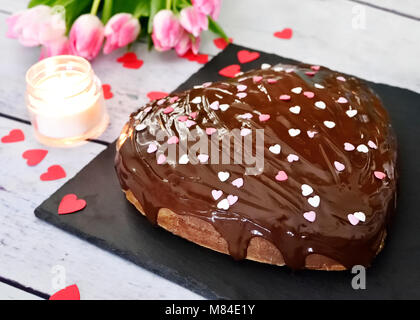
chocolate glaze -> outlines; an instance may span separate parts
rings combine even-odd
[[[178,214],[197,217],[211,223],[227,242],[230,254],[236,259],[244,259],[251,237],[260,236],[271,242],[280,250],[287,265],[295,269],[305,268],[305,257],[314,253],[326,256],[349,268],[357,264],[368,266],[380,249],[389,218],[395,207],[396,179],[396,141],[386,113],[379,98],[365,85],[354,77],[345,77],[324,67],[319,68],[306,65],[292,66],[279,65],[268,69],[251,71],[230,80],[200,86],[148,104],[132,114],[120,137],[116,161],[116,169],[123,190],[130,189],[141,204],[149,220],[156,224],[158,209],[167,208]],[[201,128],[203,136],[207,127],[221,129],[216,133],[219,138],[237,128],[264,128],[264,171],[257,175],[245,175],[245,164],[178,164],[168,158],[166,164],[157,164],[156,153],[146,153],[149,143],[161,145],[166,142],[156,142],[154,134],[158,129],[163,129],[181,138],[191,130]],[[238,201],[227,210],[219,209],[216,204],[229,194],[238,196]],[[196,124],[188,128],[177,117],[197,111]],[[362,211],[367,219],[351,225],[348,215]],[[208,106],[216,100],[230,107],[225,111],[212,109]],[[344,143],[351,143],[355,148],[363,144],[369,151],[345,150]],[[302,184],[309,184],[313,189],[312,195],[304,196],[301,189]],[[307,200],[315,195],[320,197],[319,207],[312,207]],[[316,212],[316,220],[310,223],[302,214],[311,211]],[[219,170],[231,173],[229,179],[223,183],[218,177]],[[230,184],[235,178],[244,178],[244,184],[240,189]],[[238,85],[246,85],[246,97],[237,97]],[[280,170],[288,175],[287,181],[278,181],[274,178]],[[276,143],[281,146],[281,154],[273,154],[268,148]],[[224,195],[216,201],[211,194],[212,189],[222,190]],[[291,163],[286,159],[289,154],[296,154],[300,160]],[[269,121],[259,122],[259,114],[270,114]],[[290,128],[300,129],[300,134],[292,137],[288,132]],[[292,113],[289,108],[297,105],[301,107],[300,114]],[[333,164],[336,160],[346,167],[339,172]],[[316,101],[324,101],[326,109],[314,107]],[[171,104],[175,110],[167,115],[162,111]],[[349,109],[357,109],[357,114],[351,117],[345,113]],[[386,174],[382,180],[374,176],[375,170]],[[238,116],[245,113],[253,114],[252,119],[243,119]],[[329,128],[324,124],[325,120],[335,122],[335,127]],[[202,102],[197,104],[190,102],[196,97],[202,97]],[[302,93],[290,92],[295,87],[302,87]],[[280,95],[290,95],[290,101],[281,100]],[[348,100],[347,104],[337,102],[341,96]],[[312,138],[307,135],[308,130],[317,132]],[[138,124],[144,124],[146,129],[136,130]],[[314,92],[313,98],[303,92]]]

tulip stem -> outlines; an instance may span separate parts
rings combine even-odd
[[[169,10],[171,9],[171,0],[166,0],[166,9]]]
[[[96,15],[98,8],[100,4],[101,0],[94,0],[90,13],[90,14],[95,15]]]

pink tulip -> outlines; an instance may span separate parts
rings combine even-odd
[[[140,33],[140,25],[139,20],[134,18],[131,14],[125,13],[120,13],[113,16],[107,23],[105,27],[104,34],[106,38],[106,42],[104,46],[104,53],[107,54],[118,48],[123,47],[134,41]]]
[[[153,23],[153,29],[152,38],[155,48],[159,51],[165,51],[170,49],[176,46],[183,34],[183,30],[180,23],[171,10],[161,10],[154,16]]]
[[[69,40],[64,35],[62,38],[49,44],[43,46],[41,50],[40,60],[49,57],[57,55],[61,55],[70,54],[70,47]]]
[[[193,7],[187,7],[182,9],[180,13],[180,22],[183,28],[197,38],[199,36],[202,30],[208,30],[208,21],[207,16],[197,10]]]
[[[104,27],[102,23],[97,16],[89,14],[84,14],[77,18],[72,27],[70,33],[70,47],[72,54],[80,56],[89,60],[91,60],[97,56],[101,48],[104,38]]]
[[[198,54],[198,52],[200,44],[200,37],[194,37],[190,34],[184,31],[184,32],[180,40],[176,46],[175,45],[175,50],[179,56],[183,56],[184,55],[191,49],[194,54]]]
[[[221,4],[221,0],[192,0],[193,6],[201,13],[207,16],[210,15],[216,21],[218,17],[220,12]]]
[[[45,5],[39,5],[22,12],[17,13],[9,17],[6,21],[8,25],[6,36],[10,38],[17,38],[23,46],[33,46],[44,45],[55,42],[60,39],[65,35],[66,29],[64,18],[64,11],[56,8],[52,8]]]

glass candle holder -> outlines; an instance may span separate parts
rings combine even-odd
[[[25,100],[35,132],[36,138],[42,143],[49,146],[64,147],[77,145],[85,141],[99,136],[108,125],[109,119],[105,106],[101,82],[94,73],[90,63],[81,57],[68,55],[61,55],[48,58],[38,62],[29,69],[26,75],[27,86]]]

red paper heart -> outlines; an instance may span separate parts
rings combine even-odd
[[[156,91],[152,91],[148,93],[147,92],[147,97],[148,97],[150,101],[157,100],[164,98],[168,96],[168,93],[164,92]]]
[[[66,194],[62,199],[59,205],[58,210],[58,214],[60,215],[72,213],[79,211],[86,207],[86,201],[82,199],[78,199],[76,195],[74,194]]]
[[[256,52],[252,52],[245,50],[241,50],[237,52],[237,57],[240,63],[247,63],[255,60],[259,58],[260,57],[260,53]]]
[[[213,40],[214,45],[218,48],[223,50],[224,49],[225,49],[228,44],[233,42],[233,39],[231,38],[229,38],[229,42],[228,42],[223,38],[217,38]]]
[[[208,62],[208,55],[206,54],[195,54],[190,50],[182,56],[179,57],[187,59],[190,61],[195,61],[201,64],[204,64]]]
[[[236,64],[232,64],[234,65],[230,65],[222,69],[218,72],[219,74],[226,77],[230,77],[232,78],[236,76],[240,71],[240,66]]]
[[[10,131],[8,135],[2,137],[1,140],[2,143],[11,143],[16,142],[23,141],[25,137],[24,138],[24,133],[19,129],[14,129]]]
[[[60,179],[66,177],[66,173],[63,168],[59,165],[51,165],[45,173],[41,174],[40,179],[43,181],[48,181]]]
[[[285,39],[291,39],[293,34],[293,32],[291,28],[285,28],[281,31],[278,31],[274,33],[274,36],[278,38]]]
[[[49,300],[80,300],[80,293],[78,288],[77,285],[73,284],[57,292],[51,296],[50,296]]]
[[[102,87],[105,100],[106,99],[111,99],[113,97],[113,93],[111,91],[111,86],[108,84],[103,84]]]
[[[127,52],[127,53],[117,59],[117,62],[123,63],[123,67],[131,69],[139,69],[143,64],[143,60],[137,58],[137,55],[133,52]]]
[[[48,150],[40,149],[33,149],[25,151],[22,155],[22,157],[27,160],[27,165],[30,166],[34,166],[38,164],[44,159],[48,152]]]

